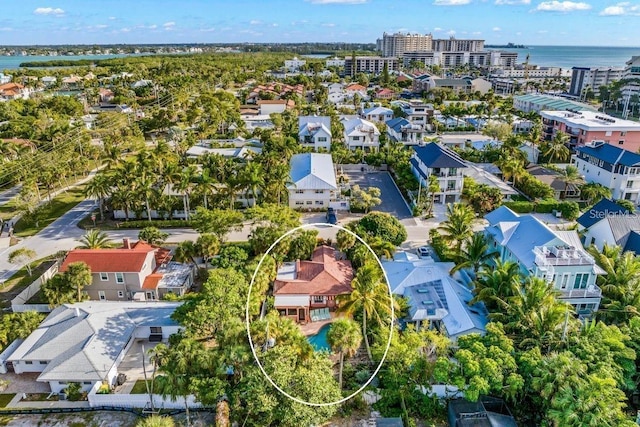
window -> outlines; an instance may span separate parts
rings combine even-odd
[[[161,334],[162,332],[162,328],[160,327],[150,327],[150,333],[153,334]]]
[[[620,136],[626,136],[627,131],[626,133],[626,131],[621,131],[620,134]]]
[[[318,142],[326,142],[327,140],[327,138],[325,137],[318,137]]]
[[[304,202],[302,201],[296,201],[295,203],[297,206],[304,205]]]
[[[39,361],[39,364],[42,365],[46,365],[49,363],[46,361]]]
[[[612,134],[612,132],[610,131],[606,131],[605,136],[611,136]]]
[[[564,290],[567,289],[568,284],[569,274],[563,274],[561,284],[560,289]]]
[[[620,145],[624,144],[624,140],[619,140],[618,143]]]
[[[83,384],[86,385],[90,385],[93,384],[89,381],[84,381]]]
[[[311,201],[306,201],[306,205],[311,205],[314,203]]]
[[[447,190],[450,191],[455,190],[456,184],[455,186],[456,182],[455,180],[448,180],[447,183]]]
[[[457,168],[449,168],[449,176],[456,176],[457,172]]]
[[[577,273],[575,279],[573,288],[576,289],[585,289],[589,278],[589,274],[587,273]]]
[[[324,296],[313,296],[313,302],[316,303],[323,303],[324,301]]]
[[[298,194],[304,194],[304,190],[296,190],[295,193]]]
[[[352,139],[354,141],[359,141],[360,139],[360,137],[358,136],[353,136]]]
[[[297,309],[293,308],[295,309],[287,309],[287,315],[294,316],[298,315],[297,314]]]
[[[124,293],[123,291],[119,291],[117,292],[118,298],[124,298]]]
[[[103,281],[107,281],[108,279],[108,273],[104,272],[101,272],[100,275],[100,280]]]
[[[323,194],[324,192],[324,190],[315,190],[315,194]]]
[[[31,365],[34,363],[31,361],[25,361],[25,364],[27,365]]]
[[[320,205],[320,206],[324,205],[324,202],[322,201],[316,201],[315,203],[316,205]]]
[[[626,188],[633,188],[634,181],[627,181]]]
[[[116,283],[123,284],[124,282],[124,274],[120,272],[119,273],[115,273]]]
[[[106,296],[104,291],[99,291],[98,294],[100,300],[106,300]]]

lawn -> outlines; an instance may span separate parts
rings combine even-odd
[[[131,394],[146,394],[147,392],[146,383],[144,379],[140,379],[142,380],[137,380],[133,388],[130,393]]]
[[[10,305],[10,301],[29,285],[45,271],[51,266],[55,256],[50,256],[35,261],[31,263],[33,275],[31,276],[28,275],[26,267],[24,267],[19,270],[7,280],[4,283],[0,284],[0,308],[8,307]]]
[[[15,394],[0,394],[0,408],[5,408],[9,403],[15,396]]]
[[[81,202],[86,199],[84,192],[85,185],[83,184],[58,195],[52,199],[52,201],[43,206],[41,215],[38,227],[33,223],[21,220],[16,223],[14,231],[15,235],[19,237],[25,237],[34,235],[46,227]]]

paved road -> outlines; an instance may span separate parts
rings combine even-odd
[[[412,218],[411,212],[388,172],[345,172],[348,176],[352,186],[356,184],[363,188],[374,186],[381,190],[381,197],[382,203],[373,209],[391,214],[400,220],[403,220]]]
[[[21,185],[17,185],[7,190],[0,193],[0,206],[5,204],[7,203],[19,193],[21,189]]]
[[[77,225],[79,221],[90,213],[94,209],[96,201],[89,199],[79,204],[34,236],[22,239],[17,245],[4,249],[0,254],[0,283],[5,281],[19,269],[23,265],[15,265],[8,262],[8,254],[16,249],[25,248],[31,249],[35,251],[38,259],[53,254],[59,251],[72,249],[78,245],[77,239],[81,237],[84,233]]]

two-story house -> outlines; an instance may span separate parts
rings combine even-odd
[[[132,244],[128,239],[123,239],[123,247],[115,249],[74,249],[67,254],[60,268],[60,272],[66,272],[70,263],[83,262],[91,269],[92,277],[92,283],[84,289],[91,300],[108,301],[126,301],[130,300],[145,301],[159,300],[168,293],[173,293],[181,297],[193,283],[194,275],[194,266],[171,261],[172,256],[169,249],[154,246],[141,241]]]
[[[624,252],[630,251],[636,254],[640,254],[640,216],[628,211],[626,208],[608,199],[602,199],[597,203],[586,211],[577,219],[578,229],[584,237],[582,238],[586,247],[593,245],[602,251],[605,244],[609,246],[620,246]]]
[[[366,120],[373,122],[384,123],[393,118],[393,111],[392,109],[380,106],[378,106],[367,108],[362,110],[361,117]]]
[[[583,176],[586,182],[593,183],[599,183],[612,190],[612,199],[623,199],[631,201],[638,206],[640,202],[640,155],[613,145],[599,141],[576,148],[576,154],[572,157],[572,162]]]
[[[532,215],[518,215],[504,205],[484,216],[489,223],[485,230],[490,248],[497,251],[501,260],[516,262],[524,276],[533,276],[541,278],[552,284],[559,293],[559,299],[573,305],[579,315],[588,316],[598,310],[602,293],[596,282],[597,276],[605,273],[584,249],[576,231],[554,231]]]
[[[407,103],[403,103],[401,106],[402,110],[406,115],[406,119],[413,125],[421,125],[425,131],[430,130],[429,123],[429,118],[433,116],[434,112],[434,108],[433,105],[425,103],[419,100],[411,100]]]
[[[458,156],[455,152],[437,143],[433,142],[423,146],[413,146],[413,154],[410,160],[412,171],[419,181],[422,186],[429,186],[429,177],[433,175],[437,178],[440,187],[440,191],[434,194],[434,202],[438,204],[447,203],[454,203],[459,201],[462,193],[464,176],[463,172],[467,167],[463,159]]]
[[[274,307],[282,316],[286,316],[297,322],[306,323],[310,321],[325,320],[330,317],[329,312],[337,307],[336,296],[348,294],[352,291],[351,284],[353,273],[351,262],[347,260],[333,248],[328,246],[318,246],[313,252],[311,260],[301,260],[285,263],[280,267],[273,285]]]
[[[386,122],[387,128],[387,134],[391,141],[398,142],[408,145],[414,145],[423,144],[426,133],[424,126],[417,124],[413,124],[403,117],[398,117]]]
[[[330,154],[312,153],[294,154],[290,161],[290,178],[291,184],[288,185],[289,199],[289,207],[296,209],[326,209],[330,206],[339,209],[348,209],[346,202],[343,207],[338,200],[339,196],[335,173],[334,165]]]
[[[344,122],[344,141],[350,151],[359,148],[366,152],[378,151],[379,147],[379,142],[380,132],[374,123],[360,118],[354,118]]]
[[[299,133],[298,131],[299,141],[303,147],[310,147],[317,151],[322,148],[330,152],[331,144],[331,121],[330,117],[324,116],[300,116],[299,119]]]

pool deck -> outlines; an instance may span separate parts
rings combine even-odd
[[[342,317],[334,312],[330,312],[331,318],[326,320],[311,322],[304,324],[299,325],[302,332],[305,336],[316,335],[322,327],[333,322],[336,319]]]

